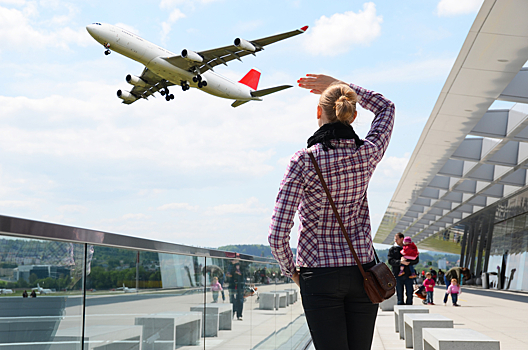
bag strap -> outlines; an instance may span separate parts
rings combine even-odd
[[[338,212],[329,190],[316,160],[313,154],[309,148],[307,152],[310,157],[318,176],[325,191],[330,204],[337,219],[343,233],[356,262],[364,279],[367,280],[367,276],[358,257],[354,248],[344,225]]]

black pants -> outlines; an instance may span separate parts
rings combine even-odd
[[[370,301],[364,290],[362,276],[357,266],[349,266],[347,267],[312,268],[301,268],[300,285],[303,305],[307,321],[316,350],[367,350],[371,348],[378,306]],[[363,265],[366,270],[376,263],[371,263]]]
[[[396,284],[397,300],[397,305],[413,305],[413,279],[411,279],[406,276],[398,276],[396,278],[397,286]],[[406,298],[404,303],[404,288],[405,290],[405,294]]]

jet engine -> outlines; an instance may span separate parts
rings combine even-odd
[[[119,90],[118,89],[117,94],[118,97],[126,102],[133,102],[137,100],[138,99],[127,91]]]
[[[151,86],[139,77],[128,74],[126,77],[126,81],[130,84],[139,87],[146,87]]]
[[[255,52],[256,50],[255,46],[251,43],[245,40],[240,38],[236,38],[234,41],[234,45],[239,49],[247,51]]]
[[[193,51],[185,49],[183,51],[182,49],[181,55],[185,60],[196,63],[201,63],[203,62],[203,58],[197,53]]]

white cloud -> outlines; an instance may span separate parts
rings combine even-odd
[[[447,58],[435,58],[412,62],[388,62],[371,69],[363,69],[353,72],[352,76],[355,82],[368,84],[379,83],[403,83],[412,82],[431,81],[437,79],[445,80],[445,78],[449,73],[456,58],[452,57]]]
[[[64,213],[81,213],[83,214],[87,212],[88,210],[88,208],[84,206],[80,205],[63,205],[58,208],[59,212]]]
[[[213,213],[218,215],[233,214],[263,214],[270,213],[270,209],[260,206],[259,200],[255,197],[250,197],[246,202],[237,204],[224,204],[217,206],[213,207]]]
[[[178,20],[187,16],[177,8],[172,10],[167,21],[162,22],[161,26],[162,26],[161,39],[164,43],[172,29],[172,25]]]
[[[84,46],[88,45],[91,41],[84,28],[73,29],[69,27],[59,26],[53,25],[57,22],[64,23],[69,21],[69,19],[56,17],[55,20],[50,21],[50,27],[36,27],[32,18],[38,16],[38,9],[34,3],[30,3],[21,10],[10,8],[0,7],[0,41],[4,50],[8,49],[11,50],[15,49],[32,50],[36,48],[57,47],[64,49],[69,49],[69,44],[74,44]]]
[[[347,52],[354,46],[359,45],[368,45],[381,34],[381,30],[382,16],[376,15],[376,7],[374,3],[370,2],[363,5],[363,11],[354,12],[350,11],[343,13],[336,13],[329,18],[324,16],[317,20],[314,27],[306,33],[304,44],[307,51],[313,54],[318,54],[331,56]]]
[[[151,216],[140,213],[135,213],[137,214],[131,213],[129,213],[122,216],[122,219],[127,220],[137,220],[150,219],[151,217]]]
[[[10,5],[21,6],[27,3],[26,2],[25,0],[0,0],[0,4]]]
[[[400,179],[406,167],[410,157],[410,153],[406,153],[403,157],[397,157],[393,156],[385,157],[382,160],[379,164],[376,171],[382,173],[384,177]]]
[[[194,211],[198,210],[199,206],[193,206],[187,203],[170,203],[158,207],[157,210],[162,210],[160,211],[169,210],[183,210]]]
[[[34,205],[35,204],[31,201],[13,200],[1,200],[0,203],[0,207],[19,207],[17,208],[24,207],[33,207]]]
[[[218,1],[219,0],[161,0],[159,7],[162,9],[168,9],[172,8],[176,6],[185,5],[193,7],[195,3],[199,3],[206,4]]]
[[[437,12],[438,16],[443,17],[448,17],[466,14],[473,13],[477,12],[480,8],[484,0],[441,0],[437,6]]]

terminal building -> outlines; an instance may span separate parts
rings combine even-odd
[[[524,18],[528,10],[528,1],[485,1],[474,22],[427,122],[374,238],[375,243],[393,244],[394,234],[399,232],[412,237],[420,249],[460,254],[460,265],[469,268],[475,277],[474,282],[491,288],[528,291],[528,104],[528,23]]]

